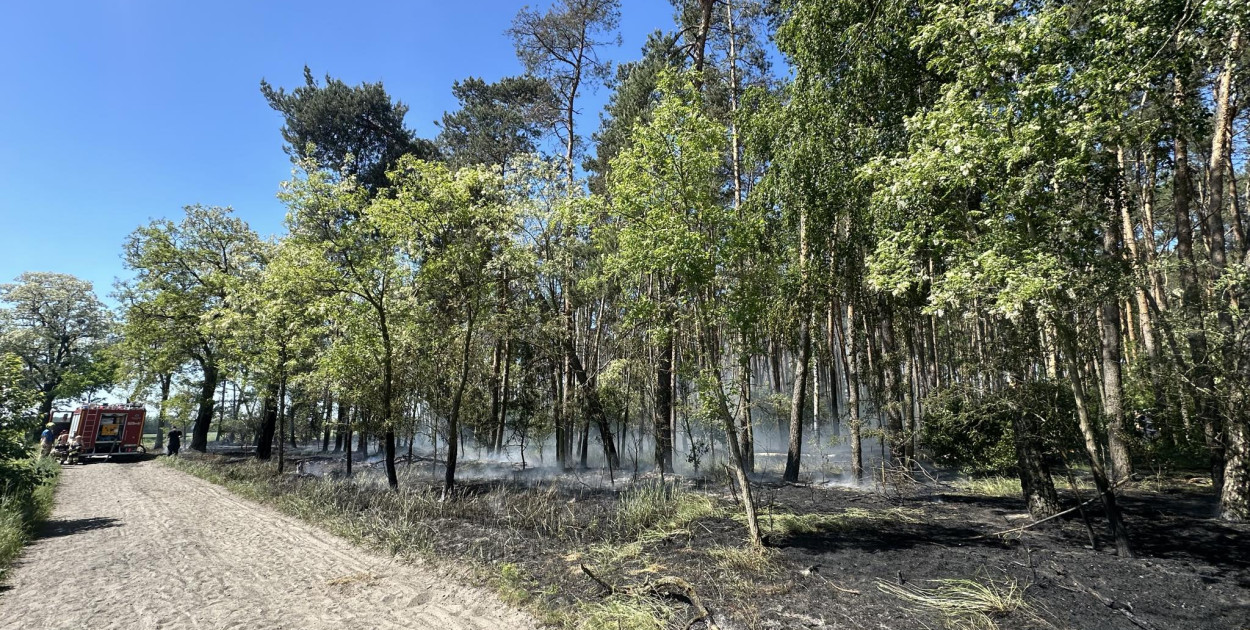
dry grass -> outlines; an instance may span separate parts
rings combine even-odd
[[[899,507],[882,510],[869,510],[851,507],[837,513],[821,514],[812,513],[802,514],[767,509],[759,511],[759,521],[764,534],[783,536],[806,535],[846,531],[874,523],[916,523],[924,513],[922,509]],[[735,520],[745,523],[745,517],[741,515],[734,515]]]
[[[951,482],[952,486],[961,492],[975,495],[993,497],[1020,497],[1022,493],[1020,482],[1018,478],[1003,476],[991,476],[987,477],[961,479]]]
[[[758,550],[745,546],[740,547],[714,546],[706,549],[705,553],[715,561],[720,568],[731,573],[746,573],[754,576],[771,575],[778,573],[780,569],[776,562],[778,551],[766,548]]]
[[[1024,589],[1013,580],[1000,583],[967,579],[932,580],[933,587],[925,588],[909,585],[900,585],[878,580],[877,586],[882,592],[896,596],[918,611],[936,614],[941,620],[944,626],[953,630],[992,630],[998,628],[997,619],[1018,611],[1036,617],[1024,599]]]

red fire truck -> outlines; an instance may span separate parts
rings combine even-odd
[[[141,443],[146,410],[142,404],[109,404],[105,405],[90,405],[78,408],[71,413],[54,412],[49,420],[54,423],[54,434],[66,429],[71,434],[78,433],[81,438],[80,457],[134,457],[146,452]]]

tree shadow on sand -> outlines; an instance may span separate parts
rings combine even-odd
[[[52,538],[69,536],[88,531],[116,527],[122,523],[119,519],[108,517],[89,517],[91,518],[67,519],[51,519],[45,523],[36,537],[38,539]]]

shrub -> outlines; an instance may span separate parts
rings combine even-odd
[[[975,473],[997,473],[1014,471],[1016,464],[1013,421],[1018,414],[1029,414],[1038,433],[1036,437],[1045,453],[1080,449],[1073,395],[1067,383],[1056,381],[1037,381],[1017,384],[995,392],[981,392],[969,386],[959,385],[937,390],[925,398],[921,439],[930,456],[937,464]]]

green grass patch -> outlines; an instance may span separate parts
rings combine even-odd
[[[697,520],[718,514],[719,510],[711,498],[694,492],[678,484],[655,481],[638,484],[621,493],[613,523],[622,535],[644,541],[660,539],[686,532],[689,525]]]
[[[56,486],[59,480],[60,467],[51,457],[40,460],[34,458],[11,465],[22,470],[24,479],[35,479],[33,489],[26,483],[7,483],[0,486],[0,583],[5,580],[10,566],[33,536],[39,527],[51,514]]]
[[[621,594],[608,597],[601,601],[583,602],[574,615],[576,630],[665,630],[673,616],[672,609],[663,602],[655,598]]]

